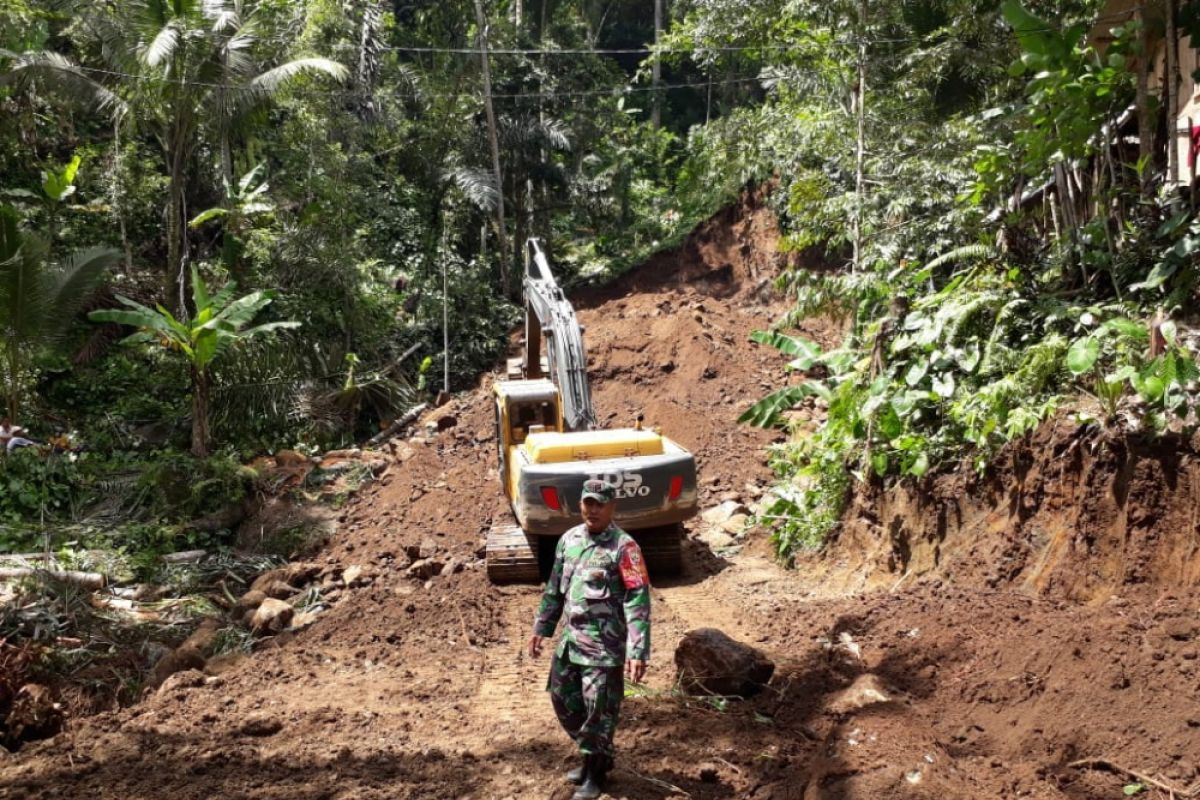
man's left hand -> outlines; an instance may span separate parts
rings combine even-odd
[[[647,663],[643,660],[630,659],[626,663],[625,674],[633,683],[640,683],[644,678],[647,668]]]

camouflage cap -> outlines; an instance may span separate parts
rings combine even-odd
[[[590,479],[584,482],[581,500],[585,500],[589,498],[593,499],[605,504],[613,501],[615,497],[616,487],[612,484],[599,479]]]

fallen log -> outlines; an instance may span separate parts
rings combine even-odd
[[[428,404],[422,403],[412,409],[404,415],[391,423],[386,429],[370,439],[367,443],[367,447],[371,447],[377,445],[391,437],[410,424],[422,413],[426,410]]]
[[[78,585],[89,590],[96,590],[103,589],[107,583],[106,575],[98,573],[64,570],[52,570],[29,568],[0,568],[0,581],[32,577],[44,577]]]
[[[182,551],[161,555],[160,559],[163,563],[174,564],[198,562],[208,555],[208,551],[200,549],[194,550]]]

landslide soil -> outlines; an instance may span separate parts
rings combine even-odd
[[[1125,448],[1057,427],[1011,449],[986,480],[952,472],[921,488],[869,487],[855,496],[851,513],[830,550],[789,572],[772,563],[763,532],[753,531],[741,549],[713,553],[693,535],[687,543],[685,572],[654,587],[654,655],[647,689],[627,699],[618,736],[619,760],[609,792],[613,798],[1119,798],[1130,768],[1182,789],[1200,777],[1200,631],[1194,562],[1200,546],[1190,444],[1179,444],[1183,456]],[[309,628],[270,639],[205,685],[162,689],[134,707],[72,721],[65,733],[0,759],[0,798],[530,798],[570,797],[559,775],[573,759],[543,691],[547,664],[522,653],[539,588],[488,585],[479,556],[486,529],[506,514],[496,479],[488,376],[479,389],[435,413],[457,417],[454,427],[401,444],[387,473],[347,507],[323,563],[363,566],[370,585],[348,591]],[[734,423],[745,405],[784,378],[779,354],[748,343],[748,332],[771,324],[783,306],[768,285],[778,268],[775,223],[756,197],[705,222],[680,249],[662,254],[611,286],[576,298],[587,339],[596,406],[609,424],[628,424],[639,411],[698,454],[704,504],[751,499],[770,481],[762,452],[773,436]],[[671,653],[686,630],[713,626],[764,650],[778,665],[770,686],[750,701],[683,698],[675,694]],[[405,550],[425,546],[465,567],[425,583],[404,574]],[[826,346],[837,342],[837,326],[814,320],[801,330]],[[1069,766],[1091,757],[1111,764]]]

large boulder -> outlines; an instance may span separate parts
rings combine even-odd
[[[685,691],[728,696],[748,697],[757,693],[768,683],[776,666],[765,654],[753,647],[736,641],[717,629],[705,628],[691,631],[686,634],[674,652],[678,681]]]

